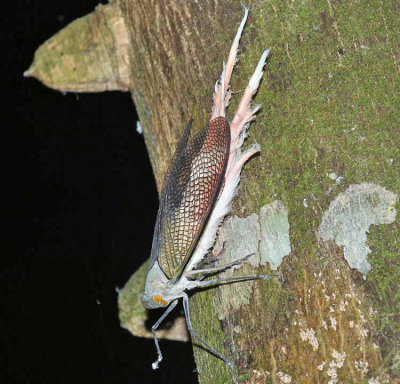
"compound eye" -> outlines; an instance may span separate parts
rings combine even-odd
[[[161,295],[158,294],[153,297],[153,301],[164,306],[168,305],[167,304],[167,302],[163,299]]]

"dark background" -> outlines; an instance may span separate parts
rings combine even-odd
[[[34,79],[24,79],[22,74],[30,65],[36,48],[71,21],[92,11],[98,2],[91,0],[70,0],[63,2],[51,0],[22,1],[7,2],[8,10],[3,9],[1,17],[2,69],[1,106],[2,111],[3,197],[2,233],[4,234],[0,282],[1,286],[1,374],[6,376],[1,382],[14,383],[196,383],[190,343],[160,341],[165,358],[158,371],[152,371],[151,363],[157,355],[152,340],[135,338],[119,326],[116,287],[122,287],[133,273],[149,255],[158,199],[151,168],[142,136],[136,132],[136,112],[129,93],[113,92],[94,94],[62,94],[44,86]]]

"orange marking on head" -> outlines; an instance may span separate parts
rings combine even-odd
[[[161,297],[162,296],[158,294],[153,297],[153,301],[157,302],[155,303],[160,303],[165,306],[166,304],[167,306],[167,302]]]

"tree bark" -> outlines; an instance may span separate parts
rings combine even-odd
[[[246,165],[231,216],[223,225],[216,247],[220,249],[223,238],[227,241],[227,258],[239,250],[255,251],[258,262],[235,271],[235,275],[254,275],[270,273],[271,267],[278,268],[280,279],[228,285],[196,293],[190,299],[193,328],[211,345],[233,362],[241,379],[248,383],[400,383],[400,241],[399,222],[394,209],[398,203],[400,164],[399,116],[400,98],[400,8],[396,2],[301,2],[270,0],[250,2],[250,15],[240,45],[240,57],[232,77],[233,99],[227,113],[231,117],[263,49],[273,46],[255,102],[263,107],[251,126],[249,142],[259,142],[262,153]],[[103,73],[84,81],[78,75],[79,91],[95,91],[110,89],[130,90],[139,115],[158,188],[180,135],[190,117],[194,116],[194,131],[206,123],[210,112],[213,91],[242,15],[239,2],[205,0],[200,2],[119,0],[98,8],[95,13],[83,18],[91,38],[83,37],[92,61],[107,56],[109,61]],[[70,53],[74,58],[84,51],[65,39],[65,30],[41,47],[51,58],[51,79],[39,75],[48,69],[38,55],[27,75],[34,75],[58,89],[70,89],[78,80],[60,86],[56,76],[64,73],[60,44],[71,44]],[[194,348],[200,383],[228,383],[231,379],[227,366],[196,344]],[[131,313],[129,300],[124,300],[120,312]],[[71,25],[68,34],[82,37],[82,32]],[[79,63],[89,62],[84,56]]]

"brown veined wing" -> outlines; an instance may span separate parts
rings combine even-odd
[[[165,177],[161,193],[160,202],[154,233],[150,262],[150,269],[156,260],[168,279],[178,280],[193,251],[205,225],[217,197],[223,181],[230,148],[230,130],[228,121],[223,117],[218,117],[209,123],[188,141],[192,119],[190,120],[178,145]]]

